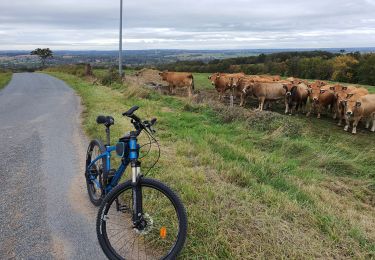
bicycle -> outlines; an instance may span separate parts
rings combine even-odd
[[[122,115],[130,118],[135,130],[124,135],[115,146],[110,146],[110,126],[114,124],[114,119],[110,116],[98,116],[97,123],[106,125],[106,144],[104,145],[98,140],[92,140],[89,145],[86,158],[86,183],[91,202],[96,206],[100,205],[96,223],[97,235],[100,245],[108,259],[174,259],[182,249],[186,239],[187,229],[187,218],[185,209],[180,199],[171,189],[161,182],[150,178],[145,178],[141,172],[141,165],[139,154],[140,146],[137,142],[137,138],[143,131],[149,136],[150,145],[155,142],[159,148],[157,140],[153,135],[155,131],[153,127],[157,120],[143,121],[133,113],[140,107],[134,106]],[[117,170],[110,169],[111,155],[114,150],[121,159],[121,164]],[[132,179],[118,185],[125,170],[130,164],[131,168]],[[156,161],[151,168],[158,162]]]

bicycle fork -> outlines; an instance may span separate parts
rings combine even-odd
[[[145,224],[143,220],[142,189],[140,184],[141,172],[140,167],[141,163],[137,161],[132,163],[131,167],[132,171],[132,188],[133,210],[133,224],[135,228],[139,229],[143,229]]]

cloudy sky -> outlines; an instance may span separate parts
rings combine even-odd
[[[280,48],[367,47],[375,47],[375,0],[228,0],[124,0],[124,49],[147,49],[166,48],[195,49]],[[49,47],[55,50],[112,50],[118,47],[119,0],[0,0],[0,50],[28,50],[38,47]]]

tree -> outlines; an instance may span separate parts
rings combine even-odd
[[[44,68],[46,63],[46,60],[53,57],[53,52],[48,48],[40,49],[42,48],[38,48],[30,52],[31,55],[35,55],[39,56],[41,62],[42,68]]]
[[[361,59],[358,68],[358,73],[359,83],[373,85],[375,85],[375,54],[365,54]]]
[[[345,82],[355,82],[355,80],[356,74],[355,76],[356,67],[359,63],[357,59],[356,60],[353,56],[347,55],[341,55],[333,59],[333,69],[332,80],[336,81]]]

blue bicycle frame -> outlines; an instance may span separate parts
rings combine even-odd
[[[116,171],[111,181],[104,189],[104,193],[107,194],[118,184],[123,174],[131,161],[132,163],[132,168],[135,168],[132,171],[132,181],[135,183],[140,172],[138,160],[139,147],[137,143],[137,137],[132,137],[129,141],[124,144],[129,146],[129,152],[122,157],[121,164]],[[111,169],[111,153],[116,151],[116,146],[110,146],[106,145],[106,151],[100,155],[91,162],[87,168],[87,172],[99,160],[105,158],[106,162],[105,167],[103,174],[108,174]],[[102,189],[101,185],[97,179],[90,176],[90,178],[93,182],[98,188]]]

